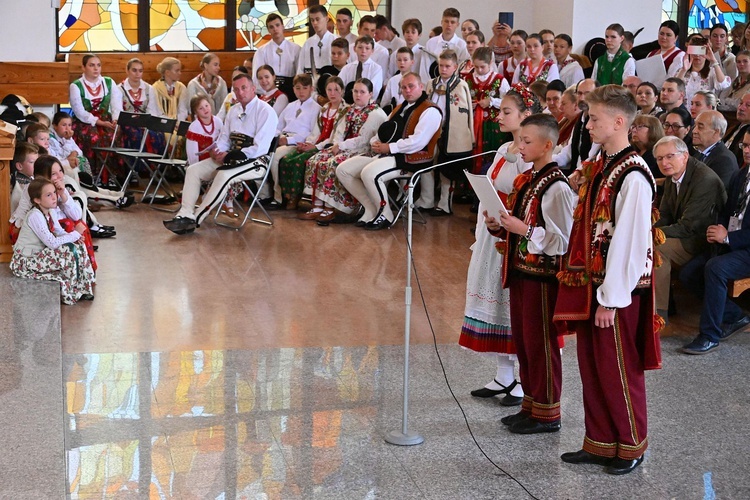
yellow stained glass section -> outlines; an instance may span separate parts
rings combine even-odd
[[[152,51],[201,51],[224,50],[224,35],[226,27],[226,0],[151,0],[149,14],[150,23],[149,44]]]
[[[62,0],[58,15],[58,49],[63,52],[139,51],[138,42],[138,0]]]

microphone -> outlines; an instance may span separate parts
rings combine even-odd
[[[506,161],[512,163],[516,163],[518,160],[518,155],[514,153],[508,152],[506,152],[503,156]]]

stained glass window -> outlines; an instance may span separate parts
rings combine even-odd
[[[58,15],[58,46],[60,52],[121,51],[138,51],[138,0],[62,0]]]
[[[249,50],[258,49],[270,39],[264,21],[270,13],[278,13],[284,21],[288,38],[302,45],[307,37],[308,0],[236,0],[236,11],[228,14],[226,0],[62,0],[58,14],[58,51],[63,52],[155,51],[170,51]],[[329,17],[334,23],[336,10],[347,8],[352,12],[355,34],[357,21],[364,15],[387,14],[390,0],[319,0],[319,4],[324,5],[329,11]],[[139,31],[138,2],[148,2],[148,20],[141,20],[141,30],[147,25],[149,47],[138,47]],[[228,26],[235,31],[234,47],[225,47],[225,32]]]
[[[690,33],[699,31],[702,29],[709,28],[717,23],[723,23],[730,29],[737,23],[747,23],[747,10],[745,1],[735,0],[689,0],[687,4],[688,8],[688,29]],[[663,0],[662,5],[663,11],[662,20],[673,20],[678,21],[678,8],[679,0]]]

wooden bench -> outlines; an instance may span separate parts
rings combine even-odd
[[[736,280],[729,282],[729,292],[731,297],[735,298],[739,297],[742,293],[750,288],[750,278],[746,278],[744,279]]]
[[[83,54],[62,54],[58,62],[32,62],[0,63],[0,98],[8,94],[15,94],[23,96],[32,104],[45,105],[64,104],[69,101],[69,84],[81,76]],[[151,83],[159,79],[160,75],[156,70],[157,65],[167,56],[178,58],[182,64],[181,81],[186,84],[200,72],[200,61],[205,53],[179,52],[130,52],[128,53],[103,53],[98,55],[102,63],[102,74],[111,77],[118,83],[126,79],[126,64],[132,58],[138,57],[144,64],[144,80]],[[216,52],[221,61],[221,75],[230,87],[232,69],[243,64],[244,60],[253,56],[254,52],[245,51],[235,52]]]

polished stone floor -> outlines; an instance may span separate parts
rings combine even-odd
[[[479,452],[445,383],[415,284],[411,362],[409,428],[424,437],[424,444],[404,448],[384,443],[383,436],[402,427],[402,401],[405,253],[403,226],[373,234],[347,226],[320,227],[293,219],[292,213],[274,213],[275,227],[250,225],[237,232],[206,224],[189,237],[175,237],[160,225],[163,214],[138,205],[123,212],[101,212],[100,220],[117,225],[118,238],[100,241],[98,282],[95,302],[61,307],[62,336],[59,309],[52,285],[23,283],[2,270],[3,297],[12,297],[13,306],[0,313],[5,339],[0,415],[9,436],[0,468],[0,498],[165,498],[188,499],[276,498],[425,498],[429,499],[616,498],[683,499],[750,498],[750,395],[745,378],[750,357],[750,334],[740,334],[708,356],[688,357],[675,352],[694,333],[699,305],[684,292],[663,341],[664,369],[648,373],[650,445],[644,465],[627,477],[607,477],[598,466],[572,466],[559,461],[559,453],[579,449],[584,431],[574,338],[567,339],[564,351],[563,429],[555,435],[519,436],[508,433],[498,418],[515,411],[468,395],[494,374],[493,360],[460,349],[455,342],[461,321],[471,221],[465,206],[453,218],[429,219],[427,226],[415,225],[415,261],[447,376],[478,441],[497,469]]]

